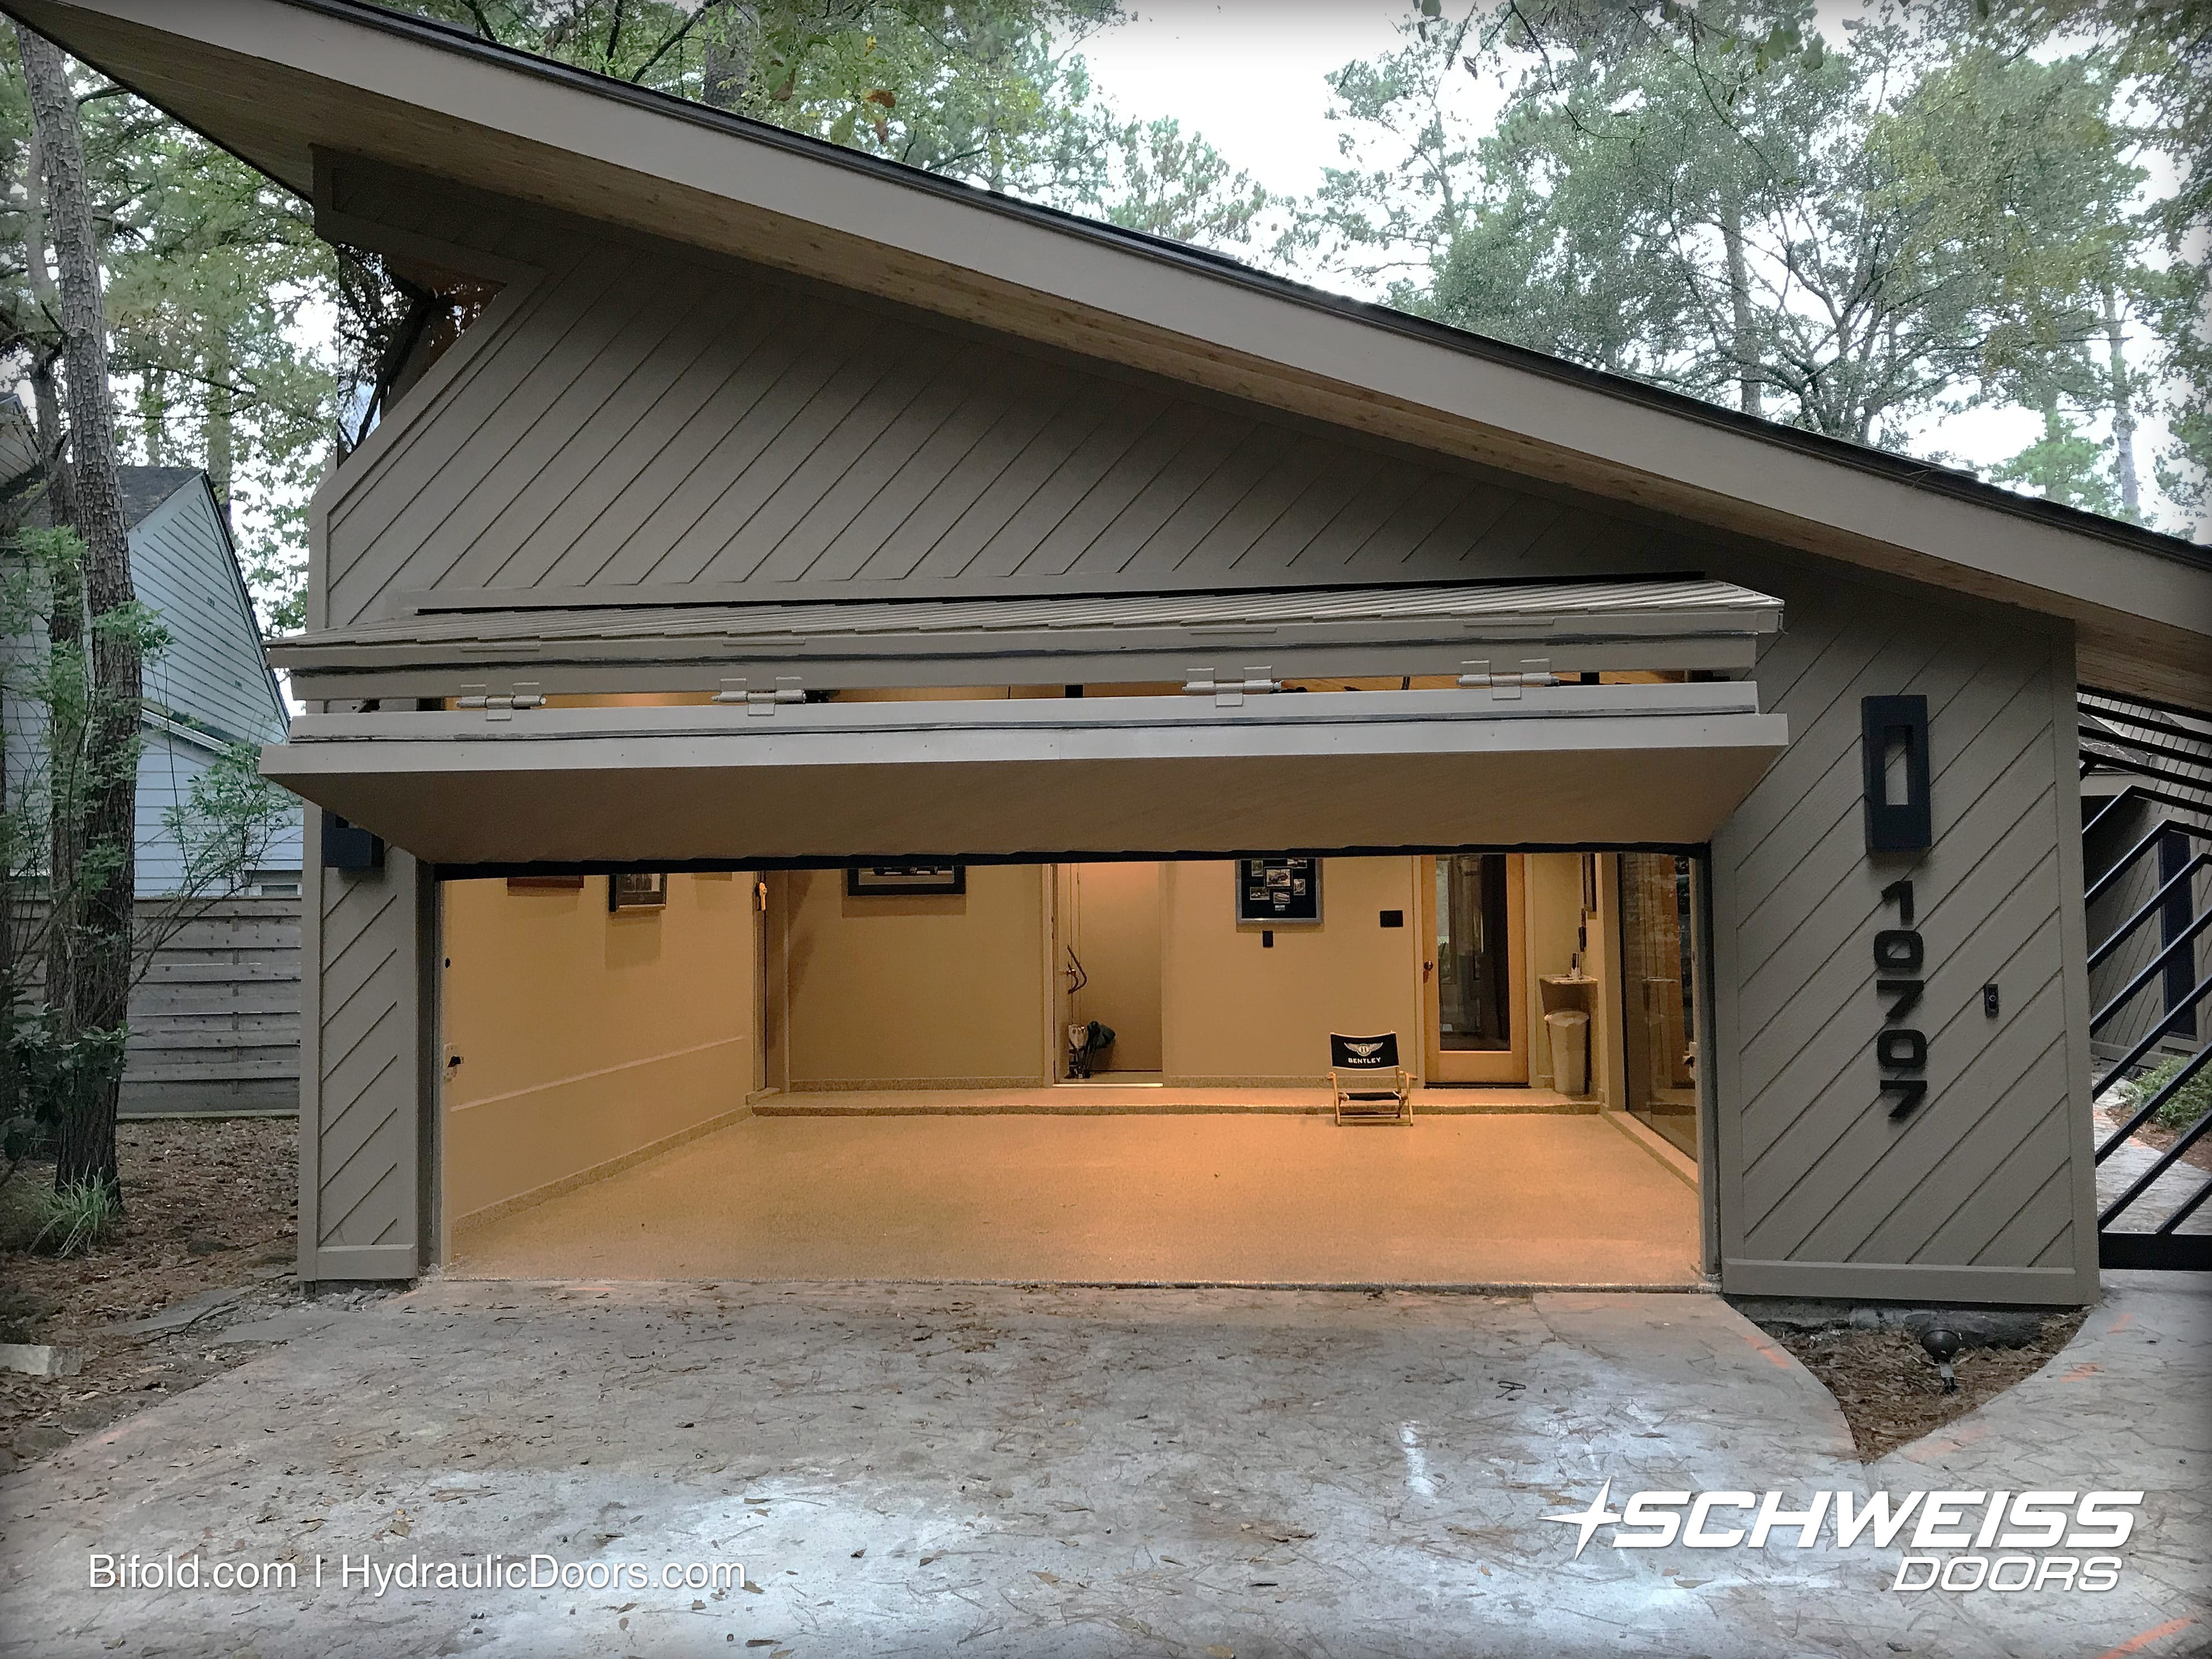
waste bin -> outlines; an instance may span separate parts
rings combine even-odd
[[[1560,1092],[1576,1097],[1588,1093],[1587,1073],[1589,1013],[1576,1010],[1559,1010],[1544,1015],[1550,1047],[1553,1086]]]

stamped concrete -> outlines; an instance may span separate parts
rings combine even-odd
[[[2048,1371],[1939,1436],[1866,1471],[1819,1383],[1721,1300],[1703,1295],[1547,1295],[1525,1298],[1297,1292],[444,1283],[346,1311],[246,1366],[0,1484],[0,1652],[44,1655],[781,1654],[785,1655],[1580,1655],[2169,1656],[2203,1650],[2208,1613],[2203,1481],[2209,1298],[2185,1283],[2117,1274],[2112,1296]],[[1541,1518],[1639,1491],[2027,1486],[2147,1489],[2150,1494],[2119,1588],[2103,1595],[1891,1594],[1897,1549],[1620,1550]],[[491,1555],[578,1564],[743,1563],[743,1584],[693,1589],[373,1589],[338,1583],[337,1560],[481,1564]],[[301,1587],[284,1591],[88,1589],[88,1552],[297,1565]]]

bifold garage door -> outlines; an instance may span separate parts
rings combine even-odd
[[[1583,843],[1682,845],[1705,841],[1783,750],[1787,729],[1742,674],[1780,620],[1778,601],[1724,583],[1683,580],[1066,598],[428,617],[303,637],[271,650],[303,697],[401,700],[301,716],[289,743],[264,750],[264,773],[333,812],[436,864],[473,866],[1231,853],[1260,849]],[[1163,690],[1181,695],[931,698],[931,688],[1071,684]],[[1311,690],[1315,678],[1380,676],[1407,690]],[[646,708],[622,694],[674,691],[714,700]],[[544,707],[544,696],[572,691],[605,702]],[[900,701],[836,701],[889,687],[910,693]]]
[[[1227,708],[1201,696],[794,705],[761,717],[738,707],[534,708],[495,721],[475,711],[311,714],[295,722],[293,741],[264,750],[264,772],[307,799],[433,862],[465,865],[924,856],[1235,852],[1251,848],[1502,845],[1561,841],[1685,845],[1707,839],[1784,748],[1784,718],[1758,711],[1755,686],[1741,683],[1531,688],[1499,701],[1485,690],[1257,696]]]

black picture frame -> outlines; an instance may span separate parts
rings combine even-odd
[[[1237,860],[1236,866],[1236,915],[1237,925],[1271,927],[1319,927],[1322,921],[1321,859],[1306,857],[1265,857]]]
[[[611,913],[661,909],[667,904],[668,877],[665,872],[611,874],[608,878],[608,907]]]
[[[845,892],[848,897],[875,897],[911,896],[963,896],[966,890],[966,866],[959,864],[935,864],[915,862],[847,866],[845,872]]]

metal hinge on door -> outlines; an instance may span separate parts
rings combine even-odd
[[[1457,677],[1457,685],[1465,688],[1488,688],[1495,700],[1519,699],[1525,686],[1553,686],[1560,682],[1550,671],[1549,659],[1522,659],[1518,670],[1493,672],[1490,659],[1476,659],[1462,664],[1467,671]]]
[[[1246,696],[1279,693],[1282,689],[1281,682],[1271,678],[1268,665],[1246,666],[1242,678],[1217,678],[1210,668],[1188,670],[1183,690],[1186,695],[1212,696],[1217,707],[1239,707]]]
[[[536,682],[515,682],[506,692],[493,693],[486,684],[463,684],[463,695],[457,699],[457,708],[465,710],[483,710],[488,721],[512,720],[514,710],[544,707],[547,699],[535,690]]]
[[[775,678],[773,689],[750,687],[746,677],[724,678],[720,682],[722,690],[711,699],[715,704],[744,706],[749,715],[772,715],[778,706],[804,704],[806,697],[799,676],[781,676]]]

